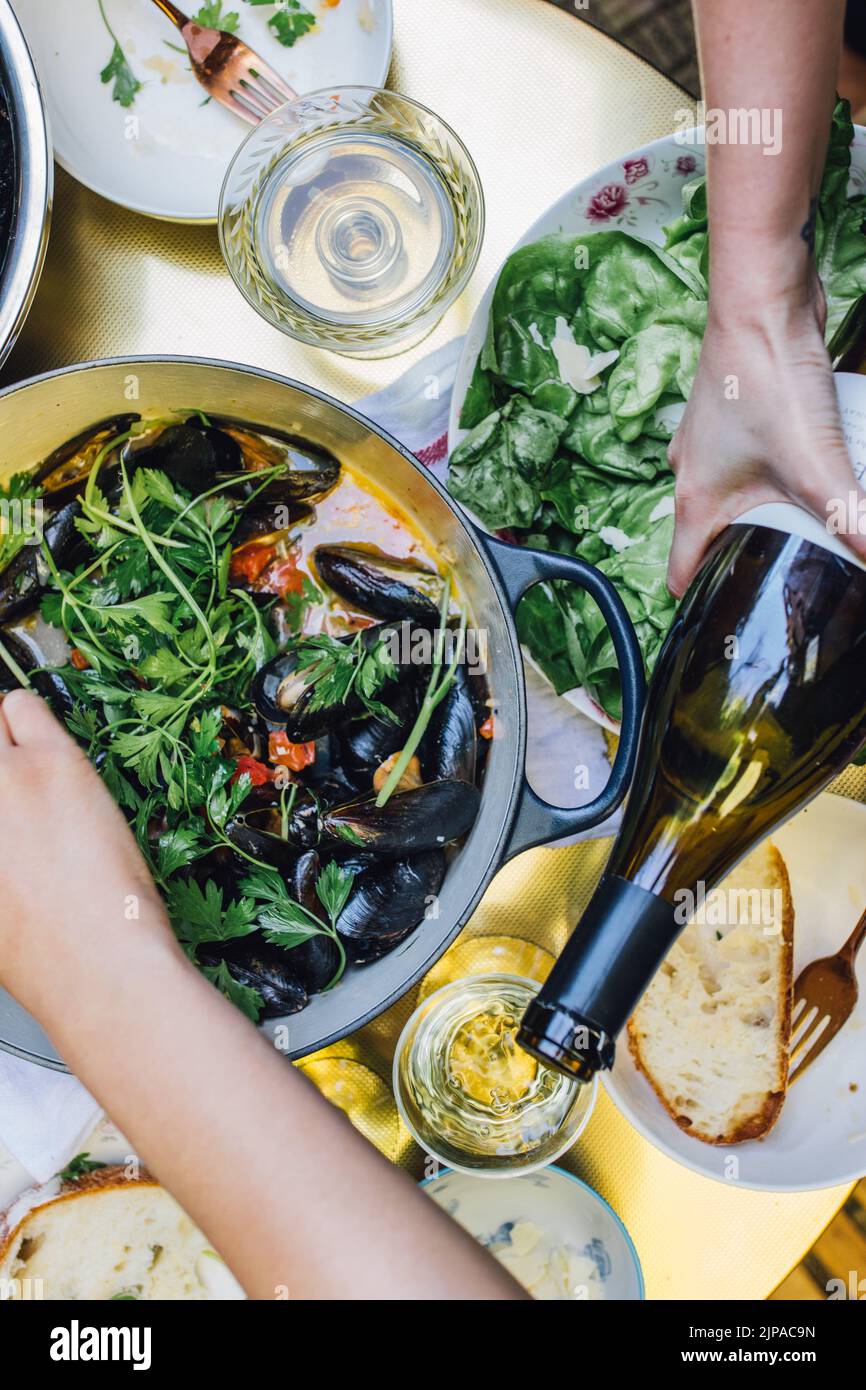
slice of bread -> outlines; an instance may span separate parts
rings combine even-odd
[[[84,1175],[77,1181],[55,1182],[23,1194],[0,1220],[0,1300],[110,1300],[115,1299],[205,1301],[244,1298],[243,1291],[202,1234],[171,1197],[147,1172],[132,1180],[121,1166],[110,1166]]]
[[[646,1076],[670,1116],[687,1134],[712,1145],[734,1144],[766,1135],[779,1116],[786,1093],[791,1024],[793,973],[793,905],[786,866],[779,851],[768,842],[753,850],[706,900],[686,926],[639,1003],[628,1026],[629,1045],[636,1064]]]

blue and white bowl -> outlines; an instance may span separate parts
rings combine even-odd
[[[491,1183],[474,1175],[448,1170],[421,1183],[427,1194],[508,1268],[515,1277],[538,1299],[576,1301],[593,1300],[636,1301],[644,1299],[644,1282],[639,1258],[627,1230],[613,1209],[584,1182],[562,1169],[552,1165],[542,1170],[512,1177],[507,1182]]]

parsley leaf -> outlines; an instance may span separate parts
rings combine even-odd
[[[72,1158],[68,1164],[56,1175],[60,1180],[66,1182],[78,1182],[85,1174],[107,1167],[105,1163],[91,1159],[88,1152],[82,1152]]]
[[[103,85],[113,81],[112,99],[125,108],[131,107],[137,94],[142,88],[141,82],[136,78],[129,65],[119,42],[115,40],[111,57],[108,63],[101,71],[100,76]]]
[[[182,941],[197,944],[212,941],[224,941],[248,935],[256,928],[256,906],[250,898],[244,897],[223,906],[223,892],[213,880],[208,880],[203,888],[194,880],[175,879],[168,886],[168,905],[175,931]]]
[[[354,874],[344,869],[335,861],[331,861],[319,875],[316,885],[316,892],[326,910],[333,925],[343,910],[349,897],[354,879]]]
[[[287,47],[292,47],[298,39],[317,23],[315,16],[301,4],[299,0],[247,0],[253,6],[275,3],[279,6],[277,12],[267,21],[280,43]]]
[[[258,1023],[264,1004],[261,994],[255,989],[235,981],[230,973],[226,962],[222,961],[217,965],[204,967],[202,972],[220,991],[232,1003],[237,1007],[254,1023]]]
[[[223,14],[222,10],[223,0],[207,0],[192,17],[193,22],[205,28],[213,28],[229,33],[236,33],[239,25],[239,14],[235,10]]]

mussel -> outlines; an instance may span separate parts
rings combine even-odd
[[[0,623],[4,623],[34,610],[48,584],[50,573],[41,544],[33,545],[27,544],[19,551],[0,575]],[[81,540],[75,523],[81,509],[77,501],[68,503],[50,516],[44,525],[42,541],[48,548],[57,566],[68,564]]]
[[[457,779],[475,784],[477,756],[477,734],[475,724],[475,713],[469,691],[465,667],[459,663],[455,668],[452,682],[444,698],[436,710],[421,745],[421,764],[427,779]]]
[[[362,714],[365,708],[362,698],[353,686],[345,699],[328,703],[322,702],[321,693],[309,679],[311,667],[307,659],[299,672],[299,658],[297,650],[291,649],[270,661],[257,672],[250,689],[251,699],[260,716],[269,722],[283,727],[289,739],[294,742],[308,742],[321,737],[341,724]],[[388,638],[398,630],[381,624],[361,632],[361,643],[365,650],[371,651],[381,642],[388,646]],[[382,699],[383,692],[392,686],[396,676],[385,672],[375,693],[377,699]],[[347,644],[354,641],[356,634],[351,634],[342,640]]]
[[[196,496],[214,486],[220,476],[241,473],[243,466],[240,447],[227,433],[194,417],[188,422],[168,425],[153,440],[143,439],[126,447],[124,455],[131,465],[162,471],[178,486]]]
[[[130,413],[111,417],[91,426],[53,451],[33,473],[33,482],[41,486],[45,503],[48,507],[57,508],[65,505],[81,494],[99,453],[114,439],[125,434],[141,417],[137,414]],[[103,492],[109,491],[100,473],[100,485]]]
[[[340,476],[340,461],[324,447],[294,435],[282,433],[268,427],[244,426],[229,420],[219,420],[221,431],[235,442],[242,457],[242,468],[251,473],[280,466],[283,472],[267,485],[260,496],[271,501],[309,501],[321,498],[334,487]]]
[[[263,999],[263,1018],[279,1017],[301,1011],[309,1001],[309,994],[291,968],[291,953],[268,943],[258,931],[248,936],[223,943],[208,943],[198,948],[198,957],[203,964],[214,966],[224,962],[231,977],[239,984],[257,990]]]
[[[441,886],[445,871],[445,856],[441,850],[433,850],[426,853],[376,866],[359,875],[346,905],[336,923],[338,933],[346,944],[347,952],[354,963],[367,964],[386,954],[415,929]]]
[[[238,547],[254,540],[258,542],[270,541],[276,543],[290,527],[311,521],[314,516],[313,510],[307,505],[289,498],[285,503],[261,496],[243,511],[234,532],[233,544]]]
[[[37,653],[12,631],[2,630],[0,634],[0,644],[29,679],[32,686],[47,702],[60,720],[72,713],[74,703],[70,691],[60,672],[53,670],[38,670],[41,663]],[[0,695],[19,687],[19,681],[6,663],[0,658]]]
[[[463,836],[474,823],[480,805],[480,793],[473,784],[455,779],[442,779],[407,791],[396,793],[379,809],[375,795],[324,811],[320,817],[322,832],[327,839],[379,854],[400,856],[441,847]]]
[[[221,732],[226,756],[236,759],[245,756],[260,760],[267,757],[268,747],[267,731],[253,711],[242,711],[230,706],[223,705],[221,709],[223,720]]]
[[[280,805],[259,806],[239,812],[226,823],[225,834],[232,844],[246,855],[291,875],[300,852],[316,844],[318,837],[318,808],[316,800],[309,792],[299,791],[284,824]]]
[[[402,748],[418,712],[419,694],[416,682],[407,678],[396,684],[388,693],[385,703],[394,715],[394,720],[378,714],[351,722],[338,732],[339,764],[346,774],[361,787],[370,788],[375,771],[389,756]]]
[[[337,971],[340,961],[340,952],[332,936],[322,932],[290,949],[288,965],[310,994],[319,992],[327,987]],[[298,857],[291,878],[291,890],[293,898],[309,912],[321,919],[324,911],[315,888],[321,868],[319,857],[315,850],[310,850]]]
[[[313,555],[316,568],[321,580],[350,605],[384,621],[409,619],[426,626],[437,623],[444,585],[440,575],[413,562],[392,557],[374,548],[361,545],[323,545],[316,548]]]

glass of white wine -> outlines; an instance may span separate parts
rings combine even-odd
[[[229,167],[221,194],[219,229],[222,251],[233,278],[249,302],[276,327],[301,341],[343,353],[380,357],[410,348],[426,336],[465,286],[476,263],[483,237],[484,207],[481,184],[471,156],[454,132],[429,109],[398,93],[360,86],[313,93],[283,106],[251,131]]]

